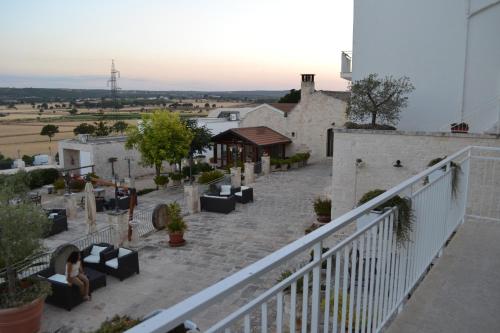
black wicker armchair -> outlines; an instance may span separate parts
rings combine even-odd
[[[104,264],[108,258],[107,254],[113,250],[113,245],[106,243],[97,243],[89,246],[81,251],[81,258],[84,266],[89,267],[101,272],[106,272]]]
[[[121,247],[105,254],[106,260],[104,265],[106,273],[115,277],[123,281],[123,279],[127,278],[134,274],[139,274],[139,263],[138,252],[133,250]]]
[[[218,196],[204,195],[200,197],[200,207],[202,211],[206,211],[224,213],[229,213],[235,209],[235,205],[236,201],[235,196],[231,195],[227,196],[228,197]]]
[[[52,209],[48,210],[45,210],[48,217],[51,222],[50,229],[46,232],[44,236],[47,237],[57,234],[61,232],[69,230],[68,229],[68,225],[67,221],[66,210],[64,209]]]
[[[245,186],[240,186],[234,194],[237,202],[239,203],[243,203],[244,204],[249,202],[253,202],[253,188]]]
[[[38,276],[47,280],[51,285],[52,293],[47,297],[45,301],[50,304],[63,308],[69,311],[74,307],[83,302],[83,297],[82,297],[78,286],[74,284],[72,286],[68,285],[65,274],[57,274],[52,266],[37,273]],[[105,274],[93,270],[89,268],[85,268],[84,271],[89,280],[90,293],[99,288],[106,286],[106,278]]]

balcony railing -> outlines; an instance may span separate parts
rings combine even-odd
[[[499,158],[500,148],[467,147],[331,222],[191,297],[155,315],[127,332],[132,333],[164,333],[188,319],[196,321],[204,332],[296,332],[379,332],[396,315],[408,296],[426,273],[436,257],[440,256],[442,250],[454,232],[466,218],[466,210],[476,217],[483,214],[486,219],[500,221],[498,205],[490,205],[489,210],[482,206],[476,211],[472,205],[468,205],[468,195],[481,193],[488,188],[499,195],[498,187],[491,181],[483,182],[485,174],[495,174],[495,170],[500,170]],[[352,228],[358,219],[397,195],[410,199],[414,219],[412,229],[407,240],[402,241],[396,237],[399,213],[397,206],[385,211],[363,228]],[[280,270],[296,266],[295,271],[277,282]],[[351,235],[340,241],[335,235],[346,228],[351,228]],[[478,179],[476,187],[469,191],[469,178]],[[470,173],[471,161],[477,168]]]
[[[351,81],[352,79],[352,52],[350,51],[342,51],[341,54],[341,72],[340,74],[341,78]]]

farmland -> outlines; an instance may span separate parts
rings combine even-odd
[[[41,109],[36,105],[28,104],[0,105],[0,153],[8,157],[15,158],[24,155],[49,154],[56,155],[58,141],[74,137],[73,129],[83,122],[92,123],[102,120],[111,125],[117,120],[123,120],[130,124],[136,124],[141,115],[159,108],[165,110],[169,110],[164,107],[151,106],[137,107],[125,107],[115,111],[111,109],[89,108],[77,108],[77,114],[71,115],[68,107],[62,107],[62,103],[47,103],[46,109]],[[232,107],[245,105],[240,102],[224,102],[212,100],[182,100],[182,103],[192,103],[192,108],[184,108],[180,110],[170,110],[174,112],[178,112],[183,116],[198,117],[207,115],[209,108],[205,107],[208,103],[211,107]],[[43,126],[50,123],[59,126],[59,132],[52,138],[52,142],[45,136],[41,136],[40,132]]]

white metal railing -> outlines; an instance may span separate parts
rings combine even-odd
[[[470,163],[479,157],[496,161],[500,158],[489,156],[491,152],[500,153],[500,148],[467,147],[373,199],[223,280],[150,318],[127,332],[132,333],[164,333],[186,320],[198,318],[209,311],[204,320],[208,322],[203,332],[277,332],[302,330],[300,332],[379,332],[396,313],[399,308],[421,279],[459,225],[465,221]],[[325,252],[323,248],[335,233],[396,195],[411,199],[414,218],[413,227],[408,240],[402,243],[398,241],[394,230],[398,220],[398,209],[394,207],[380,215],[368,225],[357,231]],[[302,260],[309,255],[309,249],[313,250],[312,259],[282,281],[273,280],[268,287],[263,275],[274,272],[285,264]],[[452,161],[460,166],[456,193],[452,194]],[[262,292],[254,292],[250,300],[240,295],[247,286],[265,286]],[[429,183],[424,182],[428,176],[444,168],[444,172]],[[478,155],[472,156],[473,150],[480,151]]]

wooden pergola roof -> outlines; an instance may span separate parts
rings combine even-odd
[[[236,137],[245,141],[248,141],[255,145],[260,146],[265,146],[270,145],[292,143],[291,139],[267,127],[263,126],[257,127],[251,127],[235,128],[227,130],[212,137],[212,141],[222,141],[231,139],[232,137]]]

